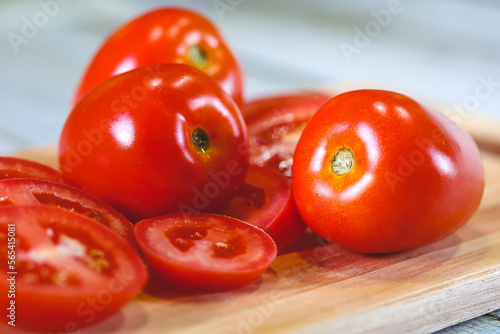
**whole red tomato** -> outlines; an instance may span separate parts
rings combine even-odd
[[[216,211],[223,207],[234,191],[244,180],[248,169],[248,142],[245,124],[238,107],[216,82],[203,72],[191,66],[179,64],[157,64],[136,69],[109,79],[86,95],[75,107],[66,121],[60,139],[59,153],[61,171],[67,178],[93,195],[103,200],[120,211],[132,221],[177,211],[186,212]]]
[[[478,208],[484,189],[484,177],[481,156],[475,143],[466,132],[439,113],[432,110],[403,95],[388,91],[362,90],[345,93],[330,100],[314,115],[306,127],[297,145],[292,170],[292,183],[294,196],[300,213],[308,225],[318,234],[329,241],[354,251],[365,253],[383,253],[407,250],[434,242],[452,233],[467,222]]]
[[[236,58],[213,23],[197,13],[185,9],[168,7],[154,10],[136,18],[120,27],[110,35],[100,48],[89,65],[78,88],[75,93],[73,105],[77,103],[79,99],[93,88],[110,77],[140,67],[160,63],[180,63],[194,66],[208,74],[223,87],[226,92],[233,98],[238,105],[242,104],[243,76],[241,68]]]

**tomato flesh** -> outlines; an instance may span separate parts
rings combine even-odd
[[[250,283],[260,276],[270,265],[276,256],[277,252],[276,246],[272,239],[263,231],[250,224],[228,217],[212,214],[196,214],[184,216],[180,214],[171,214],[142,221],[135,225],[134,230],[141,249],[149,263],[160,276],[169,282],[187,289],[194,290],[213,291],[237,289]]]
[[[140,256],[121,238],[106,227],[84,216],[55,207],[45,206],[0,206],[0,230],[1,264],[2,268],[0,285],[1,291],[13,290],[6,278],[13,278],[15,282],[15,297],[4,293],[0,297],[1,306],[6,307],[14,302],[16,310],[15,324],[19,327],[40,331],[74,331],[102,320],[114,314],[141,291],[147,280],[148,274]],[[9,262],[8,250],[15,251],[15,262]],[[9,238],[15,239],[15,248],[10,245]],[[2,317],[4,322],[10,318]]]
[[[292,194],[291,186],[286,178],[278,171],[270,167],[266,167],[250,166],[247,176],[243,185],[240,186],[222,214],[229,216],[245,221],[262,229],[268,233],[276,243],[278,248],[282,248],[300,237],[306,229],[306,225],[298,213]]]
[[[133,225],[119,212],[100,200],[85,192],[68,185],[43,180],[31,179],[11,179],[0,181],[0,206],[11,205],[46,205],[58,207],[81,214],[102,224],[110,228],[126,240],[134,249],[138,250],[138,246],[133,233]]]
[[[244,106],[242,110],[248,129],[250,149],[250,162],[255,165],[262,166],[270,166],[280,171],[287,177],[291,177],[291,167],[293,163],[293,155],[297,143],[304,128],[311,117],[331,96],[315,92],[305,92],[303,93],[289,94],[262,98],[251,101]]]
[[[300,213],[311,229],[327,240],[357,252],[368,253],[384,253],[402,251],[422,246],[439,240],[451,234],[467,222],[477,210],[484,190],[484,174],[480,152],[472,139],[465,131],[441,114],[422,105],[410,98],[394,92],[373,90],[361,90],[338,95],[325,104],[310,120],[299,141],[295,152],[292,179],[293,192]]]

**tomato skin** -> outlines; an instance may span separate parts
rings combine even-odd
[[[332,99],[323,106],[309,122],[300,139],[295,153],[292,177],[293,191],[300,214],[313,231],[329,241],[353,251],[364,253],[384,253],[402,251],[432,243],[449,235],[466,223],[476,211],[480,203],[484,188],[484,175],[481,157],[477,146],[468,134],[441,114],[426,107],[403,95],[387,91],[361,90],[342,94]],[[349,149],[353,153],[354,162],[350,171],[340,176],[333,174],[331,161],[340,149]]]
[[[157,274],[167,281],[185,289],[199,291],[220,291],[237,289],[249,284],[260,276],[271,264],[277,254],[277,248],[270,236],[260,229],[250,224],[229,217],[213,214],[200,214],[184,215],[175,213],[142,221],[135,225],[134,230],[138,242],[145,257]],[[229,256],[218,255],[215,248],[218,243],[226,244],[233,254]]]
[[[30,160],[13,157],[0,157],[0,180],[15,178],[33,178],[51,181],[54,182],[64,183],[64,178],[60,172],[50,167]]]
[[[246,128],[239,109],[229,96],[207,75],[191,66],[179,64],[158,64],[133,70],[110,79],[100,85],[78,103],[67,119],[60,138],[59,159],[62,172],[70,180],[86,191],[103,200],[121,212],[132,222],[176,211],[193,212],[205,211],[214,212],[222,208],[236,187],[244,181],[248,167],[248,142]],[[142,98],[133,101],[134,93]],[[205,143],[210,146],[205,149],[201,145]]]
[[[16,327],[43,332],[74,332],[81,328],[94,324],[112,315],[141,292],[148,278],[146,267],[140,256],[120,237],[103,225],[81,215],[51,206],[9,206],[0,208],[0,229],[2,233],[0,240],[1,254],[0,289],[3,293],[0,297],[0,304],[5,311],[11,300],[15,300]],[[8,274],[12,270],[7,267],[7,233],[11,224],[15,224],[16,253],[15,270],[16,274]],[[92,260],[69,251],[75,243],[66,243],[62,240],[78,240],[78,245],[84,245],[85,256],[102,252],[102,260],[109,261],[107,266],[98,263],[97,257]],[[15,277],[15,298],[8,296],[9,286],[7,278]],[[8,318],[4,316],[1,322],[8,322]]]
[[[33,179],[20,179],[14,179],[0,180],[0,206],[11,205],[50,205],[59,207],[71,211],[82,214],[105,225],[122,237],[136,250],[138,250],[138,246],[133,233],[133,225],[119,212],[99,199],[81,190],[68,185],[43,180]]]
[[[251,165],[244,183],[240,186],[222,214],[247,222],[262,229],[272,237],[279,250],[299,238],[305,231],[307,227],[298,212],[292,194],[291,186],[288,180],[278,171],[270,167],[260,167]]]
[[[243,81],[243,73],[238,61],[213,23],[197,13],[185,9],[169,7],[154,10],[137,17],[119,28],[110,35],[100,48],[89,65],[75,93],[73,106],[89,91],[110,77],[138,67],[160,63],[180,63],[194,66],[208,74],[231,96],[238,105],[242,105]],[[191,46],[199,46],[208,57],[206,63],[197,64],[190,59],[189,52]]]
[[[291,167],[293,160],[293,154],[299,137],[308,121],[321,106],[333,96],[317,92],[302,92],[264,97],[246,103],[242,109],[248,129],[250,148],[250,162],[255,165],[272,167],[280,171],[287,177],[291,178]]]

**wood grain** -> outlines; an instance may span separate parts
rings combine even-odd
[[[286,249],[259,280],[240,290],[222,293],[194,294],[180,291],[173,287],[163,286],[154,280],[143,294],[123,308],[121,312],[106,321],[84,329],[83,333],[335,333],[428,333],[456,324],[500,308],[500,158],[490,153],[483,153],[486,176],[486,190],[480,209],[468,224],[450,237],[428,246],[397,254],[371,256],[352,253],[327,243],[313,233],[307,233],[297,242]],[[23,157],[54,165],[56,151],[53,146],[18,153]]]

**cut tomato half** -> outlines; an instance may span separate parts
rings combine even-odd
[[[286,177],[291,177],[291,168],[293,161],[293,154],[299,138],[305,126],[314,113],[327,101],[333,96],[315,92],[306,92],[299,94],[291,94],[261,98],[250,102],[242,107],[242,112],[245,118],[247,124],[250,148],[250,163],[259,166],[269,166],[281,171]]]
[[[47,205],[59,207],[68,210],[84,215],[109,227],[126,240],[138,251],[138,246],[134,236],[132,223],[125,218],[122,214],[97,198],[83,191],[68,185],[43,180],[31,179],[8,179],[6,180],[0,180],[0,206],[11,205]]]
[[[50,167],[33,161],[20,158],[10,157],[0,157],[0,180],[4,179],[19,178],[32,178],[64,183],[64,178],[60,172]]]
[[[0,292],[0,301],[3,310],[8,312],[8,317],[2,316],[2,321],[12,321],[11,314],[16,326],[38,331],[54,331],[77,332],[80,328],[93,324],[110,316],[141,292],[148,278],[146,267],[140,256],[119,236],[103,225],[82,215],[58,208],[47,206],[0,206]]]
[[[270,266],[277,254],[277,249],[275,243],[265,232],[250,224],[228,217],[212,214],[194,214],[185,216],[181,214],[168,214],[160,217],[144,220],[135,225],[134,230],[139,244],[146,258],[152,267],[162,278],[175,285],[192,290],[215,291],[236,289],[244,286],[255,280]]]
[[[273,239],[279,248],[286,246],[300,237],[305,231],[307,226],[300,216],[296,207],[292,194],[291,187],[287,179],[278,171],[270,167],[265,167],[251,166],[244,183],[238,188],[223,214],[245,221],[262,229],[268,233]]]

